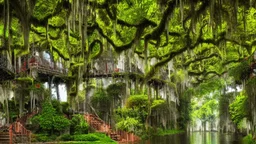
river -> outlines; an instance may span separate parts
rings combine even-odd
[[[175,134],[177,135],[160,136],[154,137],[151,139],[147,141],[144,141],[138,142],[135,144],[242,144],[242,136],[234,134],[228,133],[209,132],[189,132],[191,133]]]

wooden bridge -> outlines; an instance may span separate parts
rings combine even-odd
[[[0,54],[0,81],[8,80],[13,79],[14,79],[15,74],[14,72],[14,68],[13,68],[11,63],[10,60],[9,60],[7,55]]]

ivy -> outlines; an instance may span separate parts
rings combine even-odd
[[[240,94],[236,96],[235,100],[229,105],[229,113],[230,111],[232,121],[237,125],[239,125],[239,124],[242,120],[248,116],[248,98],[245,92],[246,91],[242,91],[241,93],[240,91]]]

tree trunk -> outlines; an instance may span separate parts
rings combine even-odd
[[[60,101],[60,97],[59,88],[59,84],[57,83],[54,85],[56,86],[56,90],[57,100]]]
[[[19,96],[19,117],[22,117],[23,115],[23,97],[24,97],[22,92]]]

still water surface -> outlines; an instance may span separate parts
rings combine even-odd
[[[148,141],[142,141],[135,144],[242,144],[242,137],[238,135],[234,134],[227,133],[209,132],[189,132],[191,133],[186,133],[173,135],[157,137],[155,137]]]

